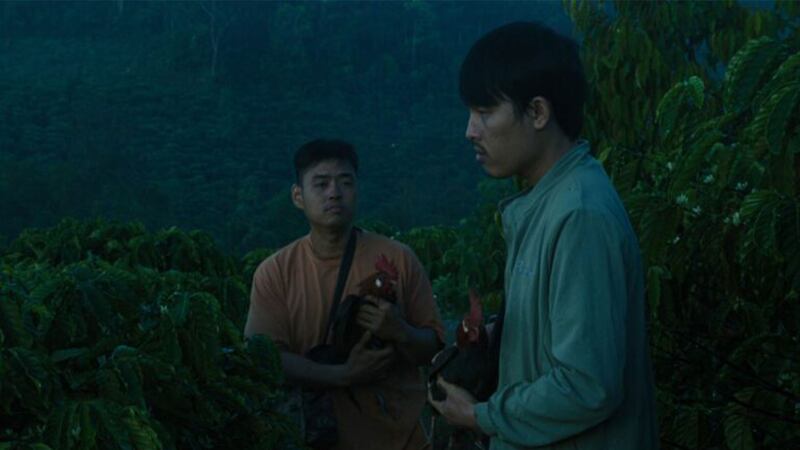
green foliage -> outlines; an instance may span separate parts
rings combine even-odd
[[[464,150],[462,107],[453,84],[460,60],[470,43],[489,27],[538,13],[560,27],[570,26],[556,3],[526,1],[502,2],[489,6],[409,0],[398,2],[268,2],[238,1],[150,2],[137,1],[44,3],[8,0],[0,8],[0,119],[0,234],[12,238],[26,228],[52,226],[64,217],[88,218],[99,216],[125,221],[140,221],[152,228],[175,226],[207,230],[225,249],[238,256],[256,247],[276,248],[305,232],[303,217],[289,201],[288,189],[293,181],[292,153],[302,143],[319,136],[341,137],[353,142],[360,153],[360,212],[402,228],[434,224],[453,224],[474,207],[469,200],[479,176]]]
[[[752,99],[759,84],[763,82],[763,78],[774,69],[773,65],[782,50],[781,45],[777,44],[774,39],[767,36],[763,36],[750,41],[738,52],[729,61],[725,74],[723,98],[723,103],[727,112],[738,113],[752,104]]]
[[[590,83],[595,89],[591,94],[586,132],[626,203],[637,231],[647,266],[647,284],[662,444],[675,448],[782,449],[800,444],[800,358],[797,342],[800,337],[800,270],[800,193],[796,182],[800,173],[800,91],[798,11],[795,5],[780,4],[773,10],[745,8],[733,2],[618,2],[603,5],[590,2],[566,2],[567,9],[585,37],[583,51]]]
[[[442,222],[471,208],[475,200],[463,190],[475,183],[473,174],[461,169],[463,114],[452,91],[453,73],[468,44],[489,27],[529,13],[521,2],[515,15],[461,5],[413,2],[390,6],[219,2],[210,15],[199,4],[128,2],[118,12],[86,12],[70,3],[58,4],[51,14],[33,13],[26,1],[0,7],[0,32],[9,43],[0,57],[18,58],[3,71],[0,132],[0,190],[16,194],[0,200],[4,234],[71,215],[138,218],[147,223],[201,226],[234,251],[283,244],[306,229],[284,190],[291,181],[290,151],[310,136],[362,132],[352,138],[364,156],[361,205],[368,218],[362,225],[409,243],[428,269],[441,310],[449,320],[465,312],[468,288],[477,287],[493,312],[502,298],[505,249],[494,201],[515,191],[508,185],[483,183],[484,205],[462,222],[410,229],[411,225]],[[582,53],[591,88],[584,131],[627,205],[645,256],[662,445],[675,448],[784,449],[800,444],[800,328],[800,202],[797,179],[800,174],[800,42],[798,1],[781,1],[751,9],[735,2],[563,1],[582,38]],[[277,350],[262,336],[240,342],[253,270],[272,250],[255,250],[239,265],[216,250],[208,234],[171,228],[148,234],[142,224],[66,220],[51,229],[28,229],[2,251],[0,274],[0,448],[283,448],[294,432],[276,409],[281,397]],[[104,64],[75,66],[87,48],[81,40],[55,40],[49,36],[86,36],[102,28],[106,43],[90,47]],[[134,43],[126,37],[145,28],[152,36]],[[72,76],[54,77],[41,68],[56,67]],[[123,55],[156,54],[154,60],[124,59]],[[444,39],[440,29],[448,21],[453,40]],[[326,73],[324,83],[308,78],[313,73]],[[225,34],[213,25],[233,24]]]
[[[67,220],[48,230],[26,230],[0,258],[0,309],[0,419],[7,430],[0,440],[19,446],[41,442],[58,449],[130,448],[151,449],[174,448],[283,448],[297,439],[292,425],[279,412],[283,379],[277,351],[270,341],[262,337],[246,348],[241,336],[248,295],[238,265],[218,251],[207,234],[169,229],[150,234],[141,225]],[[233,434],[229,430],[240,429],[243,422],[265,434]]]
[[[459,318],[468,308],[468,293],[470,288],[474,288],[482,297],[484,307],[489,313],[497,312],[502,299],[503,285],[503,270],[505,263],[505,249],[499,217],[496,208],[496,202],[501,198],[513,194],[513,187],[507,183],[492,181],[484,181],[480,187],[482,195],[482,206],[456,226],[450,227],[443,226],[416,228],[396,235],[397,239],[409,245],[415,252],[427,270],[430,277],[440,310],[446,318]]]

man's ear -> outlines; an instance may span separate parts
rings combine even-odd
[[[291,188],[291,198],[294,205],[300,210],[304,210],[304,200],[302,191],[302,187],[297,184],[293,184]]]
[[[538,130],[544,129],[550,121],[552,117],[552,105],[548,100],[540,96],[538,96],[531,99],[528,106],[527,114],[533,122],[534,127]]]

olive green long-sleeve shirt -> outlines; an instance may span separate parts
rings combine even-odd
[[[508,249],[505,277],[506,314],[501,341],[498,391],[487,402],[476,405],[475,413],[480,428],[492,437],[491,450],[531,448],[621,450],[650,450],[658,447],[653,385],[646,330],[643,269],[637,240],[622,203],[601,166],[589,153],[588,143],[581,142],[558,161],[534,187],[501,203],[502,218]]]

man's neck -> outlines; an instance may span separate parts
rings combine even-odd
[[[528,183],[528,186],[535,186],[542,177],[566,154],[572,149],[576,142],[564,135],[559,133],[551,139],[544,143],[544,149],[537,163],[533,165],[532,170],[524,176]]]
[[[310,237],[312,250],[315,255],[321,259],[331,259],[343,256],[346,245],[352,229],[352,225],[342,229],[322,229],[311,227]]]

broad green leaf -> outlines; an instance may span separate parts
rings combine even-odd
[[[647,281],[648,303],[651,314],[657,315],[657,314],[661,300],[661,287],[662,279],[668,278],[668,272],[662,267],[656,266],[648,267],[647,276]]]
[[[691,184],[696,178],[705,164],[710,154],[719,140],[723,138],[723,134],[715,129],[703,132],[688,148],[687,152],[676,158],[679,162],[671,178],[669,194],[672,197],[679,195],[682,192],[686,192],[693,188]]]
[[[63,281],[60,276],[54,274],[51,278],[37,285],[31,292],[29,298],[29,302],[36,304],[45,304],[47,298],[54,294]]]
[[[702,108],[704,104],[705,92],[705,85],[701,78],[695,76],[691,76],[686,82],[688,89],[689,93],[691,96],[695,108]]]
[[[756,448],[752,433],[752,425],[747,415],[745,408],[738,404],[731,404],[726,409],[726,414],[724,420],[724,431],[725,441],[728,447],[732,450],[753,450]]]
[[[85,402],[82,402],[77,413],[79,415],[80,437],[79,445],[76,448],[83,450],[90,450],[96,448],[97,428],[91,416],[91,405]]]
[[[80,406],[80,402],[68,400],[56,408],[48,417],[44,432],[44,436],[46,441],[49,446],[57,449],[67,448],[71,448],[77,439],[73,432],[80,429],[79,417],[77,413]]]
[[[107,441],[107,445],[111,444],[123,450],[137,450],[130,436],[126,425],[123,421],[123,412],[121,407],[114,403],[103,400],[96,400],[91,403],[91,416],[98,425],[98,430],[103,434],[103,438]]]
[[[666,92],[661,99],[656,110],[656,120],[660,128],[661,133],[665,138],[671,134],[675,126],[686,89],[685,82],[679,82]]]
[[[800,77],[800,50],[782,61],[776,70],[771,74],[771,78],[761,87],[752,101],[755,110],[757,110],[777,92],[782,89],[788,86],[796,86],[800,81],[797,77]]]
[[[752,40],[746,43],[731,59],[726,70],[724,82],[724,94],[723,101],[727,112],[737,113],[749,106],[751,101],[759,86],[781,52],[781,45],[777,44],[773,39],[765,36],[761,38]]]
[[[149,421],[146,414],[137,408],[129,407],[124,408],[124,415],[122,419],[127,431],[136,450],[161,450],[162,446],[154,429],[149,425]]]
[[[764,106],[769,112],[769,114],[765,128],[766,138],[774,153],[779,153],[783,143],[783,138],[786,133],[789,122],[795,116],[798,102],[800,98],[800,82],[787,86],[776,93],[766,102]]]
[[[775,209],[780,201],[780,195],[774,191],[770,190],[763,190],[759,191],[755,191],[746,196],[741,205],[740,213],[743,219],[749,219],[766,210],[770,210]]]
[[[28,348],[32,346],[33,340],[31,333],[24,327],[19,303],[9,296],[3,295],[0,299],[0,330],[2,330],[8,346],[20,346]]]
[[[681,409],[675,418],[676,422],[674,430],[675,435],[674,438],[677,443],[688,448],[697,448],[699,439],[698,423],[700,419],[700,415],[698,411],[694,409]]]
[[[73,348],[57,350],[51,354],[50,358],[52,362],[57,363],[67,360],[82,356],[86,354],[88,350],[85,346],[80,348]]]

